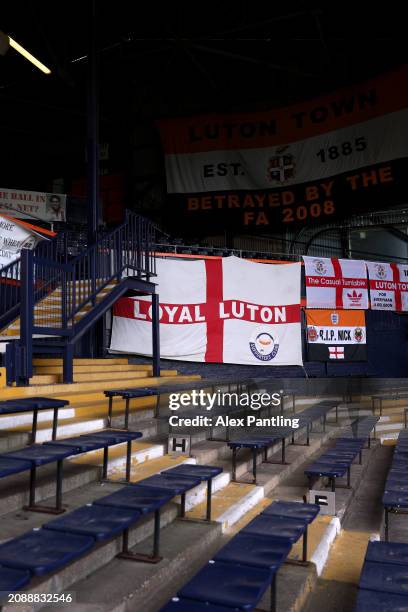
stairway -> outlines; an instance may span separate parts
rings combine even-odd
[[[160,373],[158,323],[159,310],[155,284],[151,280],[155,275],[155,259],[153,246],[156,241],[157,228],[148,220],[127,211],[124,222],[113,230],[99,235],[95,243],[90,246],[82,245],[77,257],[71,257],[67,234],[63,232],[47,243],[40,243],[34,250],[22,249],[20,258],[0,270],[0,349],[5,346],[6,357],[7,381],[10,386],[13,382],[21,386],[39,382],[46,384],[57,382],[73,383],[73,357],[84,334],[91,330],[120,297],[129,292],[152,296],[152,330],[153,366],[156,374]],[[33,368],[33,355],[59,355],[63,360],[63,366],[61,370],[35,372]],[[76,371],[76,382],[99,380],[98,372]],[[117,370],[117,380],[130,378],[125,370]]]
[[[61,314],[62,310],[61,303],[62,303],[61,288],[59,287],[43,299],[35,304],[34,309],[34,325],[39,326],[55,327],[57,330],[62,328]],[[20,318],[17,318],[4,328],[0,330],[0,342],[6,340],[20,339]],[[117,285],[117,281],[113,281],[100,290],[95,299],[95,304],[99,304],[112,290]],[[93,304],[89,303],[83,306],[74,316],[74,321],[78,321],[93,308]],[[80,296],[82,287],[84,290],[87,283],[78,280],[75,284],[75,290]],[[71,284],[67,290],[72,293],[73,288]]]

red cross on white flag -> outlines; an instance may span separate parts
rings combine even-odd
[[[344,354],[344,347],[342,346],[330,346],[328,347],[329,351],[329,355],[330,359],[344,359],[345,355]]]
[[[157,269],[158,292],[160,297],[160,345],[162,357],[190,361],[237,363],[257,365],[302,365],[300,309],[300,264],[271,265],[254,263],[235,257],[190,261],[159,259]],[[111,346],[111,350],[151,355],[151,326],[150,297],[123,298],[115,304]]]

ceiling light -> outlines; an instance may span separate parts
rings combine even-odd
[[[45,74],[50,74],[51,70],[47,67],[11,37],[7,35],[0,31],[0,41],[4,44],[0,45],[4,54],[7,50],[9,45],[24,57]]]

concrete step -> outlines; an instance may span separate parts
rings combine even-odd
[[[74,365],[73,369],[74,373],[95,373],[104,372],[105,374],[111,372],[126,372],[138,371],[148,373],[152,373],[152,367],[147,365],[145,366],[134,364],[136,365],[126,364],[110,364],[108,360],[105,360],[105,363],[92,364],[88,365]],[[63,370],[63,365],[35,365],[35,374],[60,374]],[[178,371],[174,369],[162,370],[168,375],[177,375]]]
[[[213,513],[215,521],[209,525],[184,521],[174,521],[177,515],[177,506],[174,502],[166,506],[163,517],[161,538],[165,560],[156,566],[148,566],[126,562],[114,558],[120,547],[118,539],[100,546],[78,562],[74,563],[54,576],[39,580],[29,588],[38,592],[58,592],[71,587],[79,598],[74,609],[92,611],[97,601],[97,610],[146,610],[157,611],[168,597],[173,594],[186,580],[186,572],[195,572],[225,541],[221,536],[222,531],[229,538],[234,528],[257,514],[270,501],[264,499],[265,492],[282,483],[301,465],[300,456],[306,451],[317,452],[323,442],[327,441],[335,430],[334,426],[323,436],[317,433],[311,435],[311,447],[296,446],[288,449],[288,457],[292,462],[290,466],[277,466],[264,463],[265,471],[259,467],[265,482],[260,486],[228,482],[228,471],[214,479]],[[140,443],[135,443],[132,466],[132,477],[135,481],[184,461],[192,461],[186,457],[174,456],[153,457],[153,453],[140,448]],[[281,600],[280,612],[298,609],[298,603],[304,600],[306,591],[313,586],[314,567],[310,566],[294,576],[292,567],[281,569],[279,580],[290,580],[292,585],[290,591],[294,599],[288,608],[286,599]],[[82,487],[66,496],[70,509],[111,491],[110,483],[102,488],[91,481],[88,486]],[[146,519],[131,532],[131,546],[136,545],[136,550],[149,550],[150,542],[148,538],[152,532],[152,519]],[[67,470],[78,469],[98,471],[101,460],[100,453],[96,452],[68,460]],[[187,513],[189,518],[199,518],[203,513],[204,487],[200,486],[188,495],[187,504],[192,506]],[[120,477],[124,455],[120,456],[113,455],[109,470],[113,478]],[[26,530],[35,519],[39,527],[39,520],[28,513],[29,521],[17,527]],[[105,594],[106,572],[115,576],[115,581],[111,578]],[[166,542],[171,540],[176,547],[166,548]],[[132,573],[132,581],[127,575],[128,568]],[[294,549],[293,554],[296,558],[300,554]],[[214,530],[215,535],[205,536]],[[197,524],[204,531],[197,531]],[[167,562],[171,562],[171,571]]]
[[[97,451],[64,460],[63,503],[65,508],[65,493],[70,493],[81,487],[97,483],[100,479],[102,474],[102,460]],[[28,501],[28,493],[29,471],[24,473],[0,479],[0,516],[12,512],[20,511]],[[55,493],[55,482],[56,464],[44,466],[38,469],[36,495],[36,502],[43,502],[51,498],[52,505]],[[163,445],[137,441],[132,443],[132,464],[136,465],[163,456],[164,452]],[[124,470],[126,459],[126,445],[117,445],[109,449],[108,475],[113,471]]]
[[[73,360],[74,366],[78,366],[97,365],[101,364],[120,365],[128,365],[130,361],[126,358],[74,358]],[[33,366],[54,365],[63,365],[63,358],[33,358]],[[152,365],[139,365],[140,369],[148,368],[152,369]]]
[[[20,397],[27,397],[41,395],[62,397],[66,394],[71,394],[79,392],[100,392],[102,387],[105,390],[119,387],[116,380],[105,381],[102,386],[100,381],[92,382],[80,382],[69,384],[51,384],[23,387],[6,387],[1,390],[2,399],[14,399]],[[176,381],[174,376],[163,376],[159,377],[148,376],[136,380],[132,378],[125,380],[121,380],[120,387],[125,388],[151,387],[161,384],[191,382],[202,378],[198,375],[192,375],[188,376],[177,376]]]

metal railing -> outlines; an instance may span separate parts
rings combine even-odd
[[[156,228],[147,219],[128,212],[124,223],[108,233],[101,236],[93,246],[84,249],[82,253],[66,262],[58,261],[33,253],[32,261],[35,292],[33,301],[36,305],[34,312],[32,333],[53,335],[58,333],[71,334],[77,321],[94,307],[103,296],[102,291],[110,284],[118,282],[125,276],[149,279],[156,274],[155,260],[152,246],[155,240]]]

